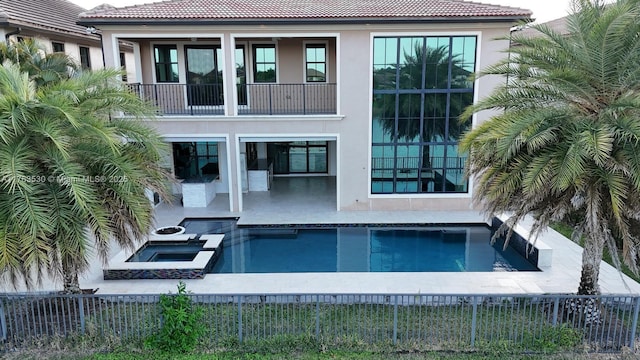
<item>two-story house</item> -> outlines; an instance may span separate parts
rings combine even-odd
[[[78,24],[99,29],[103,35],[103,48],[107,66],[119,65],[118,41],[133,43],[136,65],[135,79],[130,79],[132,90],[159,107],[158,121],[149,122],[172,144],[172,155],[166,162],[178,178],[186,180],[175,192],[183,192],[183,206],[207,206],[213,192],[228,194],[228,211],[243,211],[243,197],[254,191],[268,191],[272,180],[278,182],[294,176],[331,184],[336,210],[444,210],[469,209],[472,205],[472,184],[464,177],[466,155],[458,150],[458,138],[467,129],[490,115],[478,114],[472,119],[457,120],[462,110],[505,80],[493,76],[472,80],[469,75],[507,55],[509,28],[532,15],[529,10],[454,0],[350,0],[346,1],[270,0],[176,0],[134,6],[90,11],[82,14]],[[191,184],[204,185],[198,190],[191,190]]]
[[[102,52],[102,47],[100,33],[91,29],[77,24],[78,15],[87,10],[66,0],[0,0],[0,39],[4,41],[20,41],[26,38],[35,39],[43,45],[48,52],[63,52],[75,59],[81,67],[91,69],[98,69],[104,67]],[[132,68],[135,63],[131,46],[121,42],[117,49],[118,58],[116,63],[111,63],[113,67],[123,67],[127,69],[128,75],[133,75],[136,71]]]

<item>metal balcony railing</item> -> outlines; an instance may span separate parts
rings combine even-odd
[[[337,114],[337,108],[336,83],[308,83],[304,84],[237,84],[238,115],[294,115]],[[142,99],[151,103],[157,107],[159,115],[224,115],[224,90],[222,84],[177,84],[173,83],[151,84],[127,84],[130,90]]]
[[[301,115],[324,114],[337,114],[337,105],[336,83],[305,83],[303,84],[241,84],[237,85],[238,98],[238,115]]]
[[[390,157],[372,157],[372,169],[393,169],[394,167],[398,169],[413,169],[418,170],[421,157],[399,157],[395,158],[392,156]],[[464,169],[466,163],[467,157],[429,157],[429,164],[422,164],[423,169],[429,168],[430,169],[441,169],[445,167],[448,169]]]
[[[185,84],[163,83],[161,84],[128,84],[129,89],[144,100],[150,102],[158,108],[159,115],[224,115],[224,92],[222,84]]]

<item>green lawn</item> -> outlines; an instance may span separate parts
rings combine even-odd
[[[231,351],[212,353],[202,353],[183,355],[169,355],[157,353],[116,352],[110,353],[89,355],[85,354],[64,352],[30,353],[11,354],[5,359],[16,359],[87,360],[165,360],[227,360],[237,359],[241,360],[296,359],[304,360],[311,359],[337,359],[370,359],[374,360],[403,359],[411,360],[426,359],[475,360],[508,360],[535,360],[540,359],[559,360],[563,359],[592,360],[619,359],[617,360],[636,359],[634,355],[614,354],[547,354],[543,355],[537,354],[522,354],[506,352],[443,352],[405,353],[389,351],[381,352],[357,351],[324,351],[311,350],[302,352],[268,354],[262,353],[248,353]]]
[[[551,226],[553,229],[569,239],[570,240],[573,229],[572,227],[566,224],[562,223],[553,223]],[[622,272],[636,281],[640,283],[640,276],[633,273],[629,267],[622,263],[621,268]],[[615,267],[610,253],[606,247],[603,253],[603,260],[609,264]],[[619,255],[622,260],[622,254],[619,254]]]

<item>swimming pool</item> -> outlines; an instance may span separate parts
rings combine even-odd
[[[210,271],[214,273],[282,273],[305,272],[452,272],[537,271],[534,259],[528,259],[511,246],[504,250],[502,240],[490,245],[493,228],[483,225],[409,226],[384,226],[380,225],[334,226],[236,227],[234,219],[185,219],[180,225],[185,227],[188,233],[206,233],[225,232],[224,250]]]
[[[192,261],[195,257],[203,248],[204,242],[202,241],[174,242],[163,241],[161,242],[156,242],[150,241],[134,253],[127,261],[130,262],[162,262],[185,261]]]

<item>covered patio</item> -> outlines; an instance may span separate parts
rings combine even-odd
[[[205,208],[186,208],[181,206],[179,198],[174,199],[172,203],[162,203],[156,209],[156,225],[160,226],[171,225],[176,225],[186,218],[240,217],[239,224],[292,224],[315,223],[322,219],[333,219],[340,212],[336,212],[336,177],[330,176],[308,176],[304,177],[275,177],[270,191],[258,192],[250,192],[243,194],[243,212],[229,212],[229,194],[218,194],[214,200]]]

